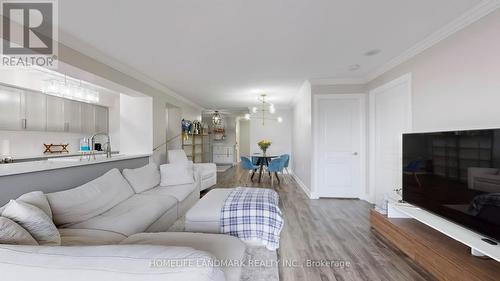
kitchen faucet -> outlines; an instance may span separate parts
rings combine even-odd
[[[95,133],[90,139],[91,150],[94,150],[95,144],[95,137],[101,135],[107,137],[106,147],[105,150],[106,154],[106,158],[111,158],[111,150],[110,139],[109,134],[105,133]]]

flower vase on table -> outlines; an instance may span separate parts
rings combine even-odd
[[[264,156],[266,156],[266,152],[269,147],[271,144],[271,142],[267,140],[260,140],[262,141],[258,142],[258,145],[262,151]]]

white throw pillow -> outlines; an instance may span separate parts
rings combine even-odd
[[[160,186],[170,186],[194,183],[194,171],[192,162],[185,162],[187,163],[165,164],[160,166],[161,177],[161,181]]]
[[[158,167],[153,163],[149,164],[140,168],[132,169],[124,169],[122,173],[123,175],[130,184],[136,193],[141,193],[148,190],[153,188],[159,185],[161,176]]]
[[[53,222],[47,214],[39,208],[21,201],[11,200],[6,206],[6,207],[2,214],[3,216],[12,220],[17,223],[29,232],[40,245],[60,245],[61,241],[60,235],[56,227]]]
[[[0,244],[4,244],[27,245],[39,245],[37,241],[31,236],[29,232],[15,222],[5,217],[0,217]]]
[[[41,209],[42,210],[52,219],[52,211],[49,203],[46,196],[43,192],[39,191],[34,191],[22,195],[15,200],[17,200],[30,204]],[[6,205],[1,208],[0,209],[0,215],[2,214],[4,209]]]

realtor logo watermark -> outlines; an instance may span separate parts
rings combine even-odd
[[[35,1],[26,1],[0,0],[1,5],[2,25],[3,23],[2,34],[1,65],[4,67],[22,67],[39,66],[49,68],[57,68],[58,35],[57,22],[57,0]]]

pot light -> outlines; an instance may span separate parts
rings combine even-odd
[[[244,117],[246,120],[250,120],[251,117],[249,113],[248,113],[247,114],[246,113]]]
[[[278,123],[282,123],[283,122],[283,118],[282,117],[278,117],[277,120]]]
[[[350,65],[349,68],[350,71],[354,71],[359,70],[361,66],[358,64],[352,64],[354,65]]]
[[[370,50],[364,53],[365,56],[374,56],[382,52],[381,51],[380,49],[373,49],[371,50]]]

